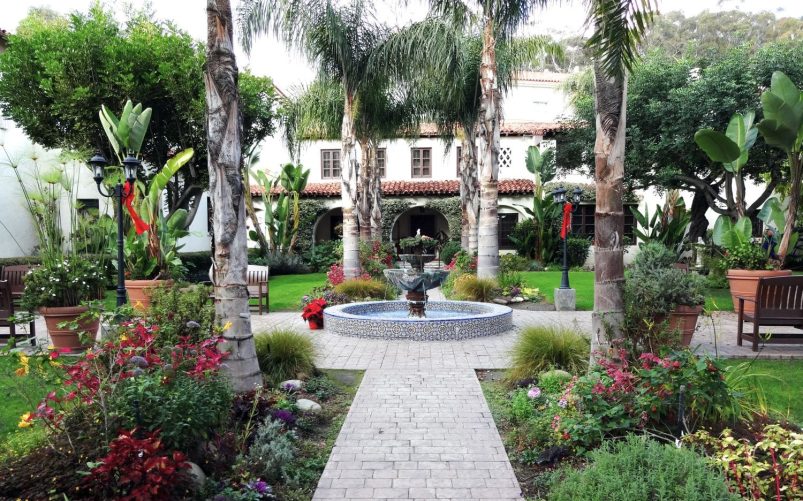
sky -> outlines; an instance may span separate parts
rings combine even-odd
[[[237,54],[239,67],[249,67],[254,74],[272,77],[277,86],[285,92],[313,79],[315,73],[301,53],[289,49],[271,36],[262,36],[255,44],[249,57],[240,49]],[[133,8],[140,8],[148,1],[157,19],[170,20],[200,41],[206,38],[206,23],[205,0],[122,0],[105,0],[101,2],[114,11],[122,21]],[[770,11],[780,16],[803,17],[803,0],[658,0],[659,12],[679,10],[689,17],[705,10],[713,11],[737,9],[747,12]],[[563,0],[559,5],[537,13],[533,17],[527,31],[552,34],[555,39],[583,33],[585,17],[582,1]],[[48,7],[58,12],[87,11],[93,0],[0,0],[0,27],[13,32],[20,20],[24,18],[31,7]],[[427,3],[423,0],[409,0],[406,4],[396,0],[375,0],[377,16],[383,21],[391,25],[403,24],[424,17]],[[232,0],[232,5],[235,10],[240,0]]]

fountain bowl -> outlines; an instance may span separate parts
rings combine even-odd
[[[324,311],[324,323],[327,331],[346,336],[366,338],[425,341],[456,340],[496,335],[504,332],[512,328],[512,311],[509,307],[495,304],[460,301],[427,301],[427,318],[408,317],[408,302],[401,300],[353,303],[327,307]]]

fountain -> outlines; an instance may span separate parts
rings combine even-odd
[[[324,323],[329,331],[348,336],[388,339],[434,340],[463,339],[497,334],[509,330],[512,326],[512,311],[509,307],[495,304],[460,301],[429,301],[427,291],[441,285],[448,276],[449,271],[441,269],[425,270],[425,264],[435,259],[435,240],[418,235],[400,242],[402,248],[409,252],[398,255],[400,259],[408,264],[409,268],[386,269],[384,273],[388,280],[401,290],[406,292],[405,300],[352,303],[329,307],[324,310]]]

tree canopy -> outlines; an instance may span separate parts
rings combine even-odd
[[[704,208],[711,207],[721,213],[733,213],[732,201],[725,190],[725,172],[720,165],[712,163],[693,142],[694,133],[701,128],[724,130],[733,113],[754,110],[760,115],[760,93],[768,86],[773,70],[785,71],[798,85],[803,81],[803,42],[792,41],[769,44],[757,50],[748,45],[733,49],[708,66],[699,67],[689,58],[675,58],[661,51],[652,52],[635,66],[629,87],[626,165],[626,183],[632,189],[654,186],[690,190],[706,201]],[[581,78],[575,80],[570,90],[576,103],[577,115],[568,129],[558,135],[557,162],[562,169],[589,170],[589,159],[593,157],[593,100],[590,82]],[[749,179],[768,182],[764,197],[748,201],[748,213],[753,214],[782,178],[784,157],[759,139],[751,151],[749,161],[743,171]]]
[[[142,156],[150,174],[163,165],[171,151],[191,147],[197,152],[192,164],[167,188],[167,202],[171,210],[181,207],[196,208],[195,201],[207,184],[203,67],[206,59],[203,46],[171,24],[152,21],[141,12],[122,24],[115,20],[111,12],[95,5],[87,14],[77,12],[65,17],[41,10],[33,10],[20,24],[17,33],[8,36],[8,49],[0,55],[0,112],[15,121],[32,140],[44,146],[103,151],[107,158],[113,158],[98,119],[101,104],[118,110],[128,98],[154,110],[150,129],[142,148]],[[243,147],[246,148],[273,133],[275,126],[275,91],[271,79],[242,72],[239,78],[243,124]]]

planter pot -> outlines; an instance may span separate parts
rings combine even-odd
[[[696,329],[698,318],[703,309],[703,306],[694,306],[680,305],[668,314],[668,325],[670,330],[678,330],[681,334],[681,342],[683,346],[689,346],[693,335]]]
[[[168,285],[172,284],[172,280],[126,280],[125,285],[129,302],[133,307],[139,311],[144,312],[150,307],[151,302],[150,289],[164,284]]]
[[[734,311],[739,312],[738,296],[755,299],[759,278],[789,276],[792,274],[791,270],[753,270],[729,269],[727,273],[732,298],[734,306]],[[754,303],[746,300],[744,308],[746,313],[752,314],[754,311]]]
[[[310,330],[318,330],[323,328],[323,318],[322,318],[318,320],[313,319],[309,319],[308,322]]]
[[[63,322],[73,322],[82,314],[89,310],[86,306],[76,306],[74,307],[44,307],[40,308],[40,312],[45,320],[49,336],[53,345],[57,349],[62,349],[79,350],[84,348],[79,339],[79,333],[86,332],[93,340],[96,338],[99,326],[99,320],[82,321],[78,329],[60,328],[57,325]]]

